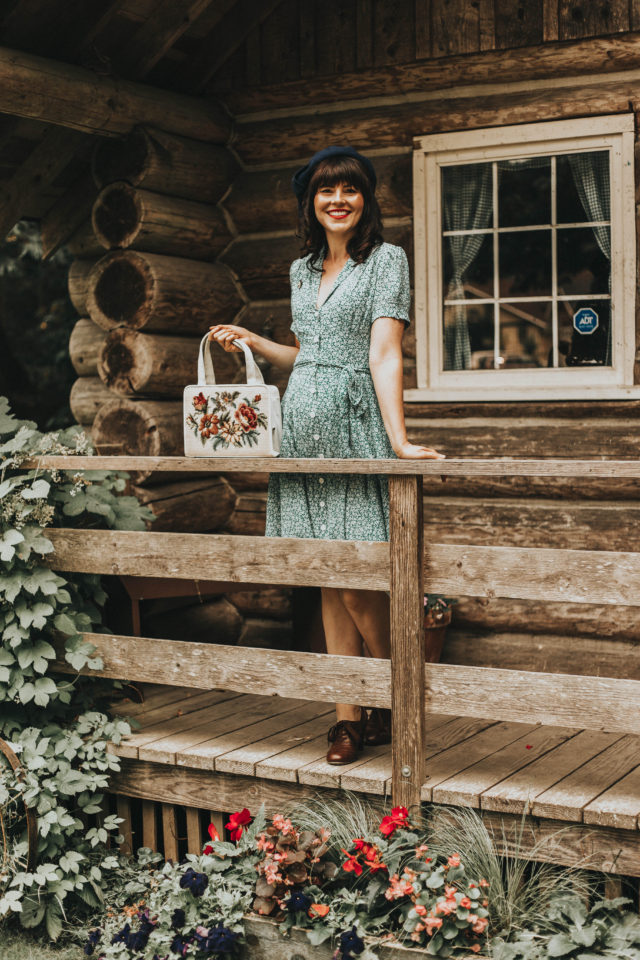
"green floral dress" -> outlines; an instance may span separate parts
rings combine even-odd
[[[316,306],[322,273],[308,270],[308,257],[294,261],[290,269],[292,328],[301,345],[282,402],[283,426],[281,456],[311,458],[395,458],[383,421],[369,368],[370,328],[379,316],[393,317],[409,322],[410,291],[408,262],[403,248],[383,242],[361,265],[349,258],[320,308]],[[388,540],[388,485],[385,475],[272,474],[269,483],[266,536],[375,541]]]

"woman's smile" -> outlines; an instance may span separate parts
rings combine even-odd
[[[340,183],[332,186],[326,185],[319,188],[316,193],[314,199],[315,214],[322,227],[331,231],[339,226],[341,234],[348,234],[354,230],[362,215],[364,204],[363,194],[349,183]]]

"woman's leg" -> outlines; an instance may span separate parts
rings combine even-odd
[[[342,591],[334,588],[322,588],[322,617],[328,654],[346,656],[362,656],[363,639],[352,617],[345,606],[342,597]],[[357,705],[338,703],[336,707],[336,713],[337,721],[347,720],[356,721],[360,719],[362,709]]]
[[[350,589],[340,591],[344,606],[366,646],[369,656],[388,659],[390,655],[390,609],[389,598],[386,592],[366,590],[354,590]]]

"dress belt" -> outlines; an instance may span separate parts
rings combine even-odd
[[[363,403],[362,374],[367,374],[370,378],[370,369],[366,367],[361,367],[350,364],[343,364],[321,360],[303,359],[295,363],[294,368],[306,365],[320,366],[342,370],[342,376],[340,381],[339,398],[345,400],[349,405],[355,417],[359,419],[363,418],[366,412],[366,404]],[[343,450],[342,457],[348,457],[352,456],[351,428],[350,417],[344,417],[342,421],[340,432]]]

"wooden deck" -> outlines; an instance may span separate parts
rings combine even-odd
[[[116,781],[116,792],[198,805],[198,798],[206,798],[201,807],[226,811],[231,799],[250,805],[263,800],[274,810],[318,790],[349,790],[387,801],[391,793],[391,747],[369,747],[356,762],[339,768],[325,763],[326,733],[334,715],[332,705],[277,697],[154,686],[146,688],[144,704],[121,703],[113,709],[119,714],[133,716],[141,727],[113,751],[123,758],[123,772]],[[640,737],[518,722],[501,722],[443,715],[428,715],[425,741],[427,778],[422,789],[423,800],[448,805],[471,807],[490,814],[527,815],[537,823],[537,837],[571,823],[583,828],[568,845],[567,860],[595,854],[600,868],[640,876]],[[268,781],[276,781],[276,791],[264,790]],[[557,839],[553,859],[558,862]]]

